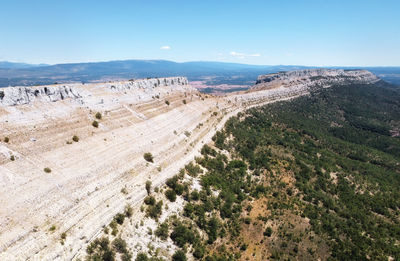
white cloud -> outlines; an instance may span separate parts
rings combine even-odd
[[[248,57],[259,57],[262,55],[258,53],[252,54],[238,53],[240,52],[231,51],[233,52],[228,53],[232,56],[237,57],[241,59]]]
[[[169,50],[172,48],[169,46],[163,46],[159,48],[162,50]]]

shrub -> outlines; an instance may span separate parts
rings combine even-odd
[[[155,233],[155,235],[159,237],[160,239],[165,240],[168,238],[169,228],[167,223],[165,222],[161,224],[160,224],[156,230]]]
[[[121,260],[124,261],[131,261],[132,259],[132,254],[128,252],[126,253],[125,253],[121,256]]]
[[[64,240],[65,240],[67,235],[66,236],[66,232],[63,232],[61,235],[61,239]]]
[[[196,190],[195,190],[191,192],[190,199],[195,201],[199,200],[199,192]]]
[[[174,202],[176,201],[176,192],[174,190],[170,189],[169,189],[165,191],[165,195],[169,201]]]
[[[264,233],[264,236],[270,237],[272,235],[272,231],[271,227],[266,227],[268,228],[264,231],[263,235]]]
[[[115,253],[110,247],[110,243],[108,239],[109,238],[104,238],[96,239],[87,247],[86,252],[88,253],[88,257],[85,259],[90,261],[99,260],[111,260],[109,261],[115,260]]]
[[[203,258],[203,257],[205,253],[205,247],[203,245],[199,245],[197,246],[196,246],[194,250],[193,255],[195,258],[199,259]]]
[[[49,231],[54,231],[56,228],[55,224],[54,226],[53,224],[49,229]]]
[[[103,119],[102,118],[102,116],[100,112],[98,112],[95,114],[95,118],[99,120]]]
[[[121,213],[118,213],[118,215],[117,213],[115,217],[114,215],[114,219],[118,224],[122,225],[124,221],[125,217],[125,215]]]
[[[136,258],[135,261],[148,261],[149,259],[146,253],[142,252],[138,253]]]
[[[187,104],[187,103],[185,99],[181,102],[183,102],[183,104]]]
[[[155,205],[156,200],[155,199],[153,196],[148,196],[144,199],[144,203],[147,205]]]
[[[166,105],[168,105],[169,107],[170,103],[168,100],[167,100],[165,101]]]
[[[129,218],[133,215],[133,210],[131,206],[130,205],[126,205],[125,210],[125,216]]]
[[[151,188],[152,182],[148,180],[148,182],[147,180],[145,186],[148,196],[151,192]]]
[[[128,191],[126,187],[124,187],[121,189],[121,193],[126,194],[124,195],[128,194]]]
[[[5,143],[8,143],[10,139],[8,138],[10,137],[5,137],[4,140]]]
[[[184,254],[186,253],[181,250],[178,250],[173,254],[172,259],[174,261],[186,261],[187,259],[186,255]]]
[[[44,172],[49,173],[53,172],[52,171],[50,168],[46,167],[45,169],[44,167]]]
[[[176,245],[180,247],[184,247],[186,243],[193,244],[194,240],[195,240],[195,236],[192,230],[182,224],[180,224],[176,226],[170,236],[172,240]]]
[[[99,124],[98,121],[95,120],[92,122],[92,126],[96,128],[98,128]]]
[[[14,161],[15,160],[15,156],[13,155],[11,155],[10,158],[11,161]]]
[[[146,214],[150,217],[156,219],[160,216],[162,212],[162,207],[163,203],[161,200],[154,205],[150,205],[147,209]]]
[[[117,252],[122,253],[126,253],[128,252],[127,245],[126,241],[119,237],[120,238],[115,238],[112,243],[113,247]]]
[[[79,137],[75,135],[72,137],[72,139],[74,142],[78,142],[79,141]]]
[[[146,154],[145,152],[143,156],[146,161],[150,162],[154,162],[153,159],[153,155],[151,153],[147,152]]]

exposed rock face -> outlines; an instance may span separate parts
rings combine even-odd
[[[379,78],[369,71],[363,70],[354,70],[332,69],[310,69],[306,70],[302,70],[285,72],[263,75],[259,76],[256,83],[251,89],[271,89],[279,86],[290,87],[297,85],[304,88],[308,88],[312,86],[321,86],[328,87],[334,84],[361,83],[374,83],[380,80]]]
[[[74,100],[80,100],[82,104],[88,96],[93,96],[90,92],[86,91],[83,84],[69,84],[67,85],[56,85],[32,87],[9,87],[0,89],[0,105],[11,106],[26,104],[32,103],[37,100],[43,101],[54,102],[70,98]],[[147,79],[124,82],[108,83],[102,85],[112,91],[142,90],[147,93],[154,92],[154,89],[158,87],[164,87],[173,86],[188,85],[188,80],[184,77],[172,77],[168,78],[163,78]]]
[[[52,102],[69,98],[80,98],[81,96],[78,91],[73,88],[69,86],[50,86],[46,87],[42,86],[40,87],[11,87],[0,89],[0,104],[8,106],[27,104],[37,99],[39,99]]]

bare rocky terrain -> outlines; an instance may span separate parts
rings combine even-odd
[[[376,76],[366,71],[323,70],[319,69],[260,76],[255,86],[250,90],[217,97],[200,93],[183,77],[160,78],[129,81],[86,84],[63,84],[29,87],[12,87],[0,89],[0,202],[2,206],[0,213],[0,260],[68,260],[83,258],[87,244],[96,238],[117,213],[123,211],[128,203],[136,210],[133,219],[141,217],[138,208],[146,194],[144,183],[150,179],[154,186],[161,185],[198,154],[201,147],[210,141],[215,131],[222,127],[228,118],[250,107],[309,94],[310,87],[327,87],[347,81],[373,83],[379,80]],[[154,157],[154,163],[146,162],[142,156],[149,151]],[[62,232],[68,234],[64,242],[60,243]],[[178,211],[179,205],[169,208]]]

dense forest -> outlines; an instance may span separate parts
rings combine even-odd
[[[372,85],[352,85],[314,90],[310,95],[249,110],[228,120],[223,130],[216,133],[211,144],[203,146],[199,157],[171,179],[157,192],[165,196],[164,200],[174,202],[179,196],[185,200],[182,215],[172,217],[160,223],[155,235],[163,240],[170,238],[178,248],[172,260],[186,260],[190,258],[209,261],[226,260],[400,260],[400,91],[384,84]],[[156,201],[157,194],[153,193],[145,200],[144,209],[149,217],[157,219],[162,211],[162,201]],[[144,252],[137,255],[136,260],[162,260],[162,258]],[[200,181],[201,189],[194,189],[188,179]]]

